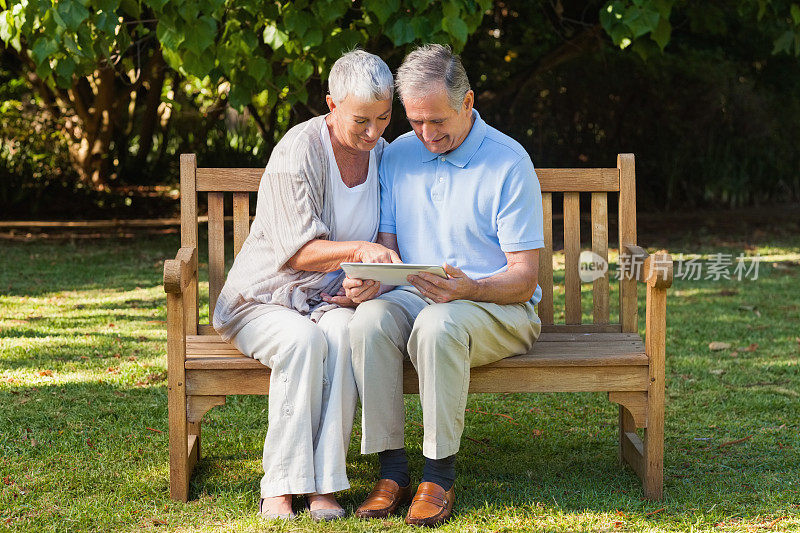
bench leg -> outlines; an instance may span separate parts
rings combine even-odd
[[[185,356],[185,326],[183,318],[183,302],[180,294],[167,293],[167,345],[168,367],[168,413],[169,437],[170,495],[172,499],[187,502],[191,470],[197,457],[197,437],[189,434],[189,424],[187,418],[187,405],[184,364]]]
[[[655,378],[651,383],[648,393],[648,402],[647,409],[648,415],[647,426],[644,433],[644,447],[643,454],[644,472],[642,478],[645,498],[652,500],[660,500],[663,496],[663,469],[664,447],[664,401],[665,391],[663,374],[656,373]]]
[[[189,436],[195,435],[196,462],[199,462],[201,455],[201,422],[188,422],[187,429]]]
[[[174,398],[178,394],[183,394],[182,386],[178,391],[171,388],[167,394],[171,396],[169,404],[169,453],[170,475],[170,495],[173,500],[188,501],[189,481],[193,465],[191,458],[196,460],[198,448],[194,444],[198,442],[196,436],[188,434],[188,423],[185,408],[180,409],[181,404],[185,405],[185,395],[181,398]],[[175,403],[180,407],[174,408]]]

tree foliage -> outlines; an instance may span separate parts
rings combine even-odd
[[[53,115],[67,115],[75,145],[72,151],[84,177],[102,183],[109,170],[107,153],[118,131],[131,129],[125,107],[132,99],[138,104],[149,97],[152,101],[142,120],[139,154],[149,152],[158,103],[173,97],[163,94],[165,62],[172,70],[172,94],[182,80],[197,79],[218,90],[220,99],[239,109],[248,107],[264,129],[272,130],[277,106],[285,112],[296,103],[307,104],[309,78],[324,79],[335,60],[347,49],[387,41],[395,48],[422,41],[449,43],[459,51],[479,24],[490,1],[456,0],[433,2],[426,0],[364,0],[357,7],[349,0],[263,2],[254,0],[27,0],[8,6],[0,0],[0,38],[17,53],[21,72],[28,74]]]
[[[711,34],[724,34],[727,30],[725,10],[714,2],[694,2],[690,0],[611,0],[600,9],[600,22],[615,44],[624,49],[631,46],[634,51],[645,58],[665,49],[670,40],[672,31],[672,10],[689,12],[694,30]],[[737,0],[727,3],[726,8],[735,12],[739,19],[756,20],[762,25],[762,30],[773,38],[773,53],[788,53],[800,58],[800,4],[787,0]]]
[[[501,0],[283,0],[268,2],[249,0],[0,0],[0,31],[2,64],[39,95],[37,102],[49,122],[63,128],[74,167],[85,183],[101,189],[122,168],[159,171],[170,153],[187,147],[214,152],[214,124],[233,120],[231,108],[239,110],[255,124],[266,146],[249,146],[250,157],[269,147],[291,123],[323,111],[324,81],[333,63],[344,51],[359,45],[382,56],[395,68],[409,47],[425,42],[448,43],[460,52],[469,43],[467,60],[484,107],[497,101],[512,130],[525,129],[526,111],[543,77],[568,62],[611,46],[653,61],[676,48],[676,32],[690,28],[694,44],[681,41],[679,47],[694,47],[705,36],[712,39],[738,31],[743,24],[771,43],[767,54],[800,57],[800,4],[789,0],[748,0],[697,2],[686,0],[599,0],[595,1],[543,0],[511,4]],[[169,138],[169,131],[178,133],[178,139]],[[390,135],[400,126],[394,121]],[[238,139],[254,137],[249,132]]]

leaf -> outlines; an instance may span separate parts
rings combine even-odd
[[[442,12],[444,18],[459,18],[461,11],[457,3],[453,0],[449,0],[442,3]]]
[[[661,15],[656,11],[651,11],[643,9],[633,8],[627,11],[624,17],[624,22],[630,29],[635,39],[656,29]]]
[[[235,107],[240,108],[246,105],[250,102],[251,97],[251,93],[244,87],[240,84],[234,84],[231,89],[228,96],[230,105]]]
[[[0,40],[7,44],[11,39],[15,32],[14,18],[9,10],[4,12],[0,13]]]
[[[400,18],[386,31],[386,35],[391,39],[395,46],[400,46],[411,42],[414,40],[415,36],[413,28],[408,20],[404,18]]]
[[[32,51],[33,57],[38,66],[48,59],[50,55],[54,53],[58,48],[57,42],[46,37],[39,37],[33,46]]]
[[[58,76],[65,79],[71,79],[76,67],[74,60],[70,57],[67,57],[58,61],[55,71]]]
[[[254,78],[257,82],[261,82],[268,76],[268,71],[270,71],[270,65],[263,57],[255,56],[248,63],[248,74]]]
[[[393,13],[397,12],[400,7],[399,0],[372,0],[367,6],[368,10],[376,15],[378,19],[378,21],[381,25],[385,24]]]
[[[135,0],[120,0],[120,6],[123,12],[135,18],[140,17],[141,13],[141,9],[138,2]]]
[[[460,43],[466,43],[469,34],[467,25],[461,18],[447,17],[442,22],[442,27]]]
[[[263,41],[270,46],[273,50],[277,50],[285,44],[289,38],[288,34],[278,29],[274,24],[271,24],[266,26],[263,32]]]
[[[313,28],[308,31],[303,38],[304,50],[305,51],[315,48],[322,44],[323,40],[323,35],[321,29],[317,28]]]
[[[795,37],[793,30],[788,30],[779,37],[774,41],[774,47],[772,53],[773,55],[777,54],[781,52],[787,52],[790,50]]]
[[[712,341],[714,342],[710,342],[708,346],[711,351],[717,351],[729,349],[731,347],[731,343],[716,341]]]
[[[796,4],[792,4],[790,10],[791,16],[793,20],[795,25],[800,25],[800,7]]]
[[[294,61],[290,64],[289,70],[292,75],[299,80],[304,81],[308,79],[313,73],[314,69],[313,65],[310,61],[303,59],[299,59]]]
[[[161,19],[158,23],[156,30],[156,34],[158,41],[167,49],[176,50],[184,40],[184,36],[175,30],[175,28],[169,25]]]
[[[78,28],[89,16],[89,11],[84,5],[77,1],[73,0],[69,1],[60,1],[57,5],[57,11],[60,16],[69,29],[74,30]]]
[[[291,32],[295,33],[299,37],[303,37],[307,30],[311,24],[312,18],[308,12],[295,9],[287,12],[284,20],[286,29]]]
[[[651,33],[651,37],[658,45],[663,52],[670,39],[671,35],[671,25],[668,19],[661,17],[659,23],[655,30]]]
[[[185,48],[199,54],[207,49],[214,43],[217,29],[216,23],[209,15],[204,15],[186,31],[186,37],[184,41]]]
[[[756,343],[751,343],[748,347],[744,348],[742,348],[742,351],[752,352],[756,351],[759,345]]]

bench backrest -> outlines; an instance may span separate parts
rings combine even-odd
[[[622,279],[619,283],[619,323],[610,324],[610,299],[609,272],[592,282],[592,323],[582,324],[581,302],[582,286],[579,276],[580,232],[580,193],[589,193],[591,198],[590,227],[592,251],[608,261],[609,233],[608,194],[618,194],[618,244],[637,244],[636,227],[635,168],[633,154],[618,154],[617,168],[565,169],[536,168],[542,191],[545,247],[540,253],[539,282],[543,295],[537,309],[545,330],[574,331],[638,332],[636,279]],[[250,221],[250,195],[257,192],[264,168],[197,168],[195,154],[182,154],[181,159],[181,246],[197,247],[199,257],[198,226],[203,220],[198,215],[198,195],[207,193],[209,316],[213,316],[215,304],[225,280],[225,194],[232,194],[233,248],[234,255],[238,253],[249,233]],[[563,238],[565,259],[563,288],[564,294],[563,323],[555,324],[553,260],[553,241],[554,221],[563,222]],[[563,192],[563,219],[553,216],[554,195],[560,196]],[[212,333],[210,326],[196,324],[187,322],[187,333]],[[196,302],[194,315],[198,316]]]

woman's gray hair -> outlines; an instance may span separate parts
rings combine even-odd
[[[447,91],[450,106],[456,111],[460,111],[465,97],[470,88],[468,77],[459,56],[453,53],[450,47],[437,44],[427,44],[416,49],[406,56],[397,73],[397,88],[401,99],[425,96],[439,89],[437,82],[443,83]]]
[[[334,64],[330,72],[328,81],[329,93],[336,104],[341,103],[347,96],[351,95],[365,102],[369,102],[392,99],[394,94],[394,80],[390,69],[380,57],[360,49],[356,49],[341,56]]]

